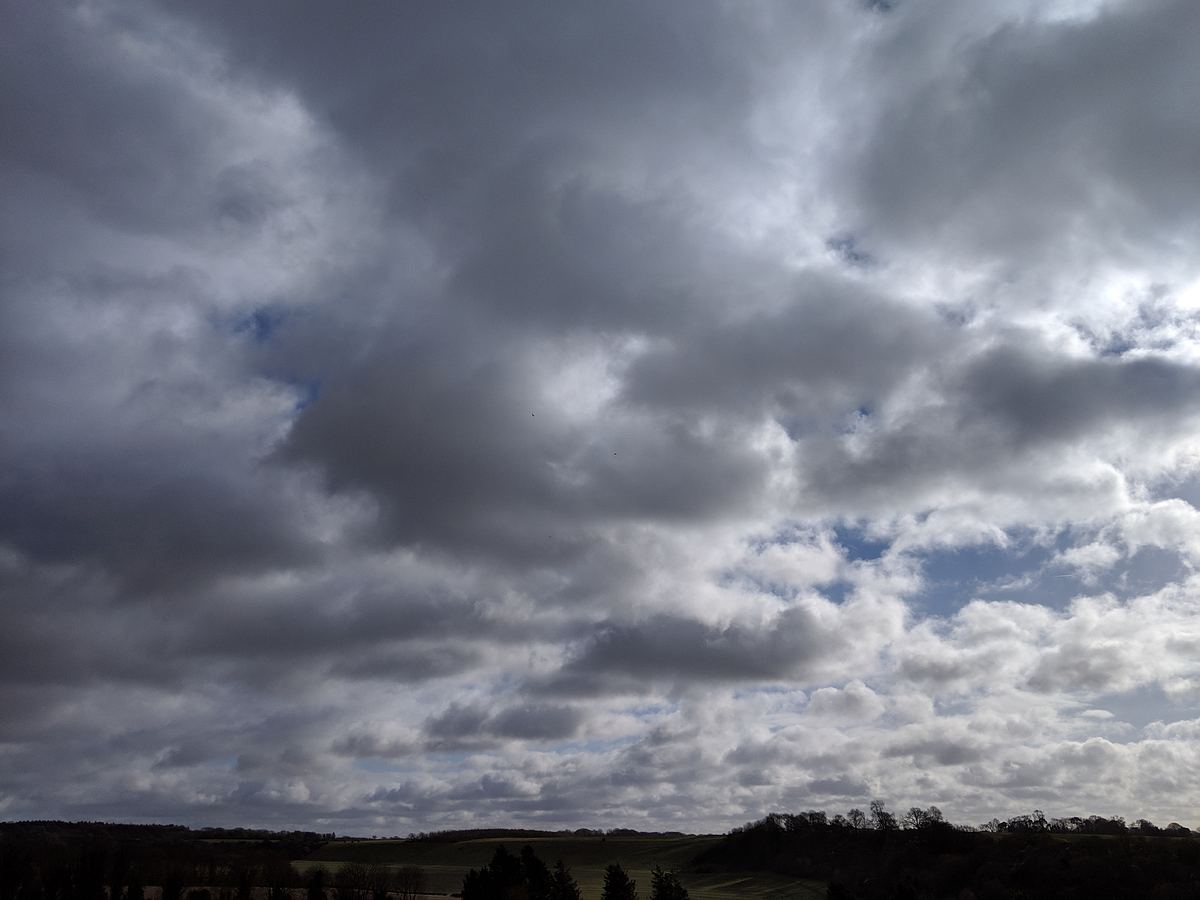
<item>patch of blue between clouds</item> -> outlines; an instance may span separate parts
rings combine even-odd
[[[1100,357],[1120,357],[1133,350],[1138,346],[1136,341],[1119,334],[1114,334],[1103,344],[1098,349]]]
[[[1171,549],[1152,546],[1145,546],[1136,551],[1129,559],[1114,566],[1110,577],[1100,580],[1118,597],[1125,599],[1155,593],[1170,584],[1181,582],[1191,574],[1191,569],[1179,553]]]
[[[234,329],[236,333],[245,335],[256,344],[263,344],[269,341],[283,323],[285,317],[282,312],[265,307],[259,307],[237,321]]]
[[[834,528],[833,539],[849,562],[870,562],[880,559],[890,546],[890,540],[870,537],[862,527],[854,525],[839,525]],[[830,601],[839,604],[845,602],[853,588],[852,583],[844,579],[821,586],[821,593]],[[867,415],[867,411],[860,409],[860,414]]]
[[[1161,483],[1151,487],[1150,494],[1150,499],[1156,501],[1176,499],[1186,502],[1194,508],[1200,509],[1200,478],[1193,477]]]
[[[1010,599],[1063,608],[1074,598],[1081,595],[1092,596],[1108,593],[1123,601],[1154,593],[1187,577],[1191,572],[1185,560],[1174,550],[1152,546],[1141,547],[1131,557],[1120,559],[1109,569],[1095,573],[1091,580],[1085,579],[1082,573],[1061,565],[1052,565],[1031,574],[1027,581],[1006,585],[997,583],[991,586],[991,593],[985,593],[982,599]],[[1065,549],[1065,540],[1060,536],[1056,549]]]
[[[1088,708],[1107,711],[1113,715],[1113,719],[1100,721],[1128,724],[1135,729],[1124,735],[1113,735],[1108,738],[1117,743],[1142,740],[1141,731],[1152,722],[1159,721],[1166,723],[1195,718],[1200,711],[1200,704],[1175,702],[1165,694],[1158,685],[1151,684],[1122,693],[1112,693],[1090,698]]]
[[[910,601],[915,611],[924,615],[949,616],[973,600],[1034,603],[1062,610],[1076,597],[1110,593],[1122,601],[1153,593],[1186,577],[1191,572],[1185,560],[1174,550],[1151,546],[1141,548],[1128,558],[1119,560],[1108,570],[1094,573],[1090,580],[1079,570],[1052,562],[1058,553],[1091,539],[1065,530],[1048,544],[1019,538],[1007,546],[987,544],[930,552],[919,557],[925,582],[923,590]]]
[[[949,616],[973,599],[1025,599],[1029,586],[1020,587],[1021,598],[1008,593],[1010,586],[1023,585],[1029,576],[1036,578],[1054,553],[1055,548],[1019,541],[1007,546],[985,544],[932,551],[920,557],[925,584],[923,590],[913,600],[914,610],[927,615]]]
[[[833,253],[847,265],[857,268],[867,268],[873,266],[876,261],[874,257],[859,246],[857,238],[853,234],[834,235],[825,242],[826,249]]]
[[[439,766],[447,766],[453,769],[461,768],[465,769],[469,760],[478,754],[478,750],[439,750],[431,748],[415,755],[424,756],[435,762]]]
[[[668,715],[678,711],[678,705],[673,703],[643,703],[635,706],[628,712],[639,719],[646,719]]]
[[[602,753],[623,749],[636,744],[643,738],[639,736],[632,735],[624,737],[611,739],[590,739],[582,741],[553,742],[552,746],[548,747],[547,751],[553,754],[562,755],[573,752]]]
[[[864,529],[858,526],[840,525],[834,528],[834,541],[843,550],[849,562],[877,560],[882,557],[890,545],[890,541],[869,536]]]
[[[408,771],[412,768],[411,763],[390,761],[379,757],[357,758],[354,763],[354,768],[360,771],[375,774],[394,774]]]
[[[841,434],[845,435],[854,433],[858,428],[863,420],[869,418],[872,414],[871,408],[867,406],[859,406],[850,414],[846,418],[845,423],[840,430]]]
[[[297,390],[298,396],[293,411],[298,414],[318,400],[322,390],[322,383],[320,379],[300,379],[287,382]]]
[[[736,702],[747,698],[764,695],[779,695],[796,693],[794,686],[783,684],[766,684],[764,685],[757,685],[747,688],[740,688],[733,691],[732,697]]]
[[[853,586],[850,582],[840,580],[831,584],[822,586],[821,593],[829,601],[839,605],[845,602],[848,598]]]

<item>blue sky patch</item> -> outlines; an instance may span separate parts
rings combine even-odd
[[[282,324],[285,318],[283,313],[261,306],[238,321],[235,329],[237,333],[247,335],[255,344],[262,344],[268,342]]]
[[[834,539],[837,544],[845,553],[848,560],[852,562],[861,560],[866,561],[880,559],[890,546],[890,541],[868,536],[862,528],[855,526],[837,526],[834,530]]]

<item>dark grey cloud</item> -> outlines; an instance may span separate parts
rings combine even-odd
[[[0,109],[10,125],[3,144],[8,183],[35,180],[60,184],[82,200],[88,212],[120,229],[146,233],[171,231],[204,221],[210,214],[211,195],[201,189],[222,173],[212,169],[223,124],[217,111],[194,101],[181,103],[176,85],[150,77],[148,72],[126,65],[116,37],[124,30],[136,40],[143,28],[131,18],[116,22],[106,11],[63,7],[13,7],[7,17],[10,27],[0,77],[5,86],[0,97]]]
[[[182,12],[212,33],[235,65],[243,65],[254,78],[272,77],[299,90],[335,127],[387,156],[389,170],[415,157],[443,175],[424,184],[431,202],[435,191],[451,184],[474,186],[483,171],[468,164],[508,158],[507,147],[524,145],[542,124],[562,123],[568,139],[583,129],[580,112],[597,117],[587,129],[589,133],[645,134],[648,125],[692,131],[698,127],[736,128],[748,94],[747,72],[737,54],[750,23],[720,7],[680,5],[655,10],[627,2],[596,13],[567,9],[545,10],[531,5],[502,11],[481,6],[466,10],[388,10],[348,16],[310,5],[298,16],[290,3],[267,3],[251,9],[237,3],[220,3]],[[438,158],[445,145],[458,150],[453,159]],[[499,137],[498,145],[481,146],[479,137]],[[514,27],[517,22],[537,22],[536,28]]]
[[[12,547],[35,558],[55,563],[89,561],[132,584],[162,588],[222,572],[249,569],[265,563],[297,564],[319,551],[293,520],[301,504],[286,482],[260,467],[252,455],[256,432],[268,431],[288,398],[269,385],[245,396],[245,413],[221,409],[229,379],[180,370],[173,363],[198,354],[238,370],[237,351],[205,337],[198,346],[170,328],[170,311],[156,323],[155,305],[197,293],[192,278],[184,274],[144,279],[130,273],[100,271],[68,289],[89,297],[96,319],[89,320],[87,309],[58,310],[43,284],[9,283],[0,318],[7,327],[6,345],[21,345],[3,368],[0,397],[6,411],[0,482],[0,533]],[[249,432],[212,434],[213,422],[230,415],[242,419]],[[125,327],[143,315],[151,345],[130,344]]]
[[[1043,691],[1087,691],[1101,693],[1111,689],[1125,674],[1132,661],[1121,646],[1111,643],[1081,643],[1064,645],[1045,654],[1029,678],[1032,689]]]
[[[767,625],[755,627],[735,623],[717,627],[694,619],[662,615],[642,622],[610,625],[601,630],[556,674],[537,688],[554,693],[592,695],[616,691],[638,693],[650,690],[656,681],[682,684],[711,681],[728,682],[786,680],[803,676],[818,660],[837,653],[841,644],[851,636],[829,631],[805,608],[788,609]]]
[[[930,390],[921,405],[889,418],[885,408],[880,426],[864,429],[858,441],[814,441],[804,474],[810,492],[817,497],[870,506],[931,495],[953,487],[1020,493],[1039,478],[1064,480],[1051,461],[1052,457],[1098,441],[1152,435],[1168,438],[1198,413],[1200,370],[1190,363],[1156,357],[1076,357],[1029,343],[1031,335],[1015,335],[935,369]]]
[[[363,492],[379,505],[381,537],[390,542],[431,545],[547,562],[583,551],[589,523],[617,519],[691,519],[716,516],[752,504],[768,473],[763,459],[737,441],[736,427],[712,433],[687,417],[671,413],[633,419],[614,413],[610,420],[582,427],[564,421],[545,400],[543,378],[521,359],[531,348],[514,340],[499,357],[488,347],[482,359],[469,355],[445,358],[446,342],[414,346],[398,359],[389,344],[323,389],[320,400],[304,410],[279,453],[281,461],[315,466],[333,491]],[[467,344],[464,355],[480,350]]]
[[[703,411],[714,409],[756,417],[772,414],[802,433],[805,425],[847,415],[885,400],[891,389],[938,350],[959,340],[950,327],[932,311],[883,300],[864,290],[862,285],[830,277],[799,280],[784,289],[796,299],[766,313],[710,320],[694,332],[686,327],[670,342],[635,359],[626,377],[623,390],[628,401],[661,408]]]
[[[860,798],[870,794],[870,786],[864,781],[849,776],[829,779],[814,779],[808,782],[806,789],[809,794],[822,796]]]
[[[577,732],[582,718],[578,710],[571,707],[547,705],[525,705],[501,710],[491,720],[490,727],[500,736],[524,739],[551,740],[572,737]]]
[[[1196,199],[1187,175],[1200,135],[1187,111],[1195,93],[1196,63],[1185,38],[1198,12],[1189,3],[1164,1],[1144,4],[1115,3],[1098,6],[1094,14],[1066,16],[1055,22],[1002,9],[994,17],[936,4],[903,4],[888,21],[889,36],[868,63],[894,76],[880,85],[885,97],[853,125],[869,130],[863,151],[846,170],[848,188],[872,233],[900,245],[920,244],[937,252],[967,250],[1018,270],[1027,259],[1053,266],[1055,258],[1078,257],[1093,263],[1163,252],[1193,229]],[[900,66],[919,53],[926,64]]]
[[[424,728],[430,749],[439,751],[490,746],[498,739],[514,739],[540,741],[560,740],[573,737],[578,732],[584,717],[576,707],[539,703],[513,706],[495,710],[480,706],[454,704],[426,721]]]
[[[1193,414],[1200,388],[1200,371],[1195,366],[1153,357],[1090,359],[1059,358],[1029,347],[1001,346],[987,352],[966,370],[956,400],[963,414],[962,428],[991,427],[1005,435],[1008,446],[1018,449],[1031,444],[1061,442],[1114,427],[1131,427],[1139,430],[1176,427],[1181,416]]]
[[[931,737],[929,738],[897,742],[884,750],[886,755],[898,757],[910,757],[920,765],[933,765],[950,766],[967,764],[979,760],[982,755],[982,749],[971,741],[951,738]]]
[[[330,670],[332,675],[349,679],[373,679],[389,682],[417,681],[457,674],[480,662],[479,654],[468,648],[453,644],[418,649],[402,646],[392,649],[373,649],[364,655],[337,661]]]

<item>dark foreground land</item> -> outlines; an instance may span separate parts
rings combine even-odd
[[[551,865],[560,859],[569,867],[586,900],[598,900],[602,895],[603,874],[607,866],[618,862],[636,883],[641,897],[650,898],[651,870],[657,866],[675,872],[693,900],[736,900],[742,898],[769,900],[815,900],[827,896],[824,881],[759,870],[726,871],[719,867],[697,872],[693,863],[700,854],[722,842],[722,836],[665,835],[638,833],[582,834],[553,834],[526,832],[481,835],[468,832],[433,835],[423,840],[385,841],[340,841],[327,844],[298,866],[309,868],[321,864],[334,871],[340,863],[382,863],[393,866],[416,865],[425,873],[427,891],[444,895],[458,892],[468,871],[486,866],[501,846],[514,853],[528,845],[540,859]]]
[[[516,853],[527,845],[549,865],[563,859],[586,900],[601,898],[604,868],[618,862],[638,884],[640,897],[649,900],[652,867],[677,871],[692,900],[734,900],[746,898],[817,900],[826,896],[825,882],[769,872],[692,871],[692,862],[701,851],[720,843],[722,837],[649,834],[616,831],[609,833],[559,833],[513,830],[443,833],[408,839],[361,840],[304,832],[277,833],[263,831],[49,822],[0,823],[0,900],[101,900],[107,898],[154,900],[302,900],[324,895],[327,900],[373,900],[377,896],[398,900],[430,900],[460,894],[466,874],[487,865],[502,846]],[[522,892],[520,900],[539,900]]]
[[[1024,817],[978,829],[961,829],[932,816],[827,819],[822,812],[771,816],[722,836],[607,832],[543,832],[508,830],[440,833],[389,840],[340,839],[331,834],[56,822],[0,823],[0,900],[302,900],[426,900],[460,893],[467,873],[486,869],[501,846],[516,855],[524,848],[551,867],[560,859],[571,872],[585,900],[601,900],[604,869],[616,862],[636,881],[641,900],[653,900],[651,870],[674,871],[691,900],[859,898],[863,900],[997,900],[1001,898],[1200,898],[1200,838],[1183,828],[1155,829],[1146,822],[1127,828],[1121,820]],[[543,900],[525,886],[505,889],[503,900]]]

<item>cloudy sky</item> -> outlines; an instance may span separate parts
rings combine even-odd
[[[147,820],[386,833],[489,824],[724,829],[772,810],[935,803],[957,822],[1023,813],[1121,815],[1200,824],[1200,465],[1200,6],[1189,0],[982,0],[377,4],[4,0],[0,87],[0,817]]]

